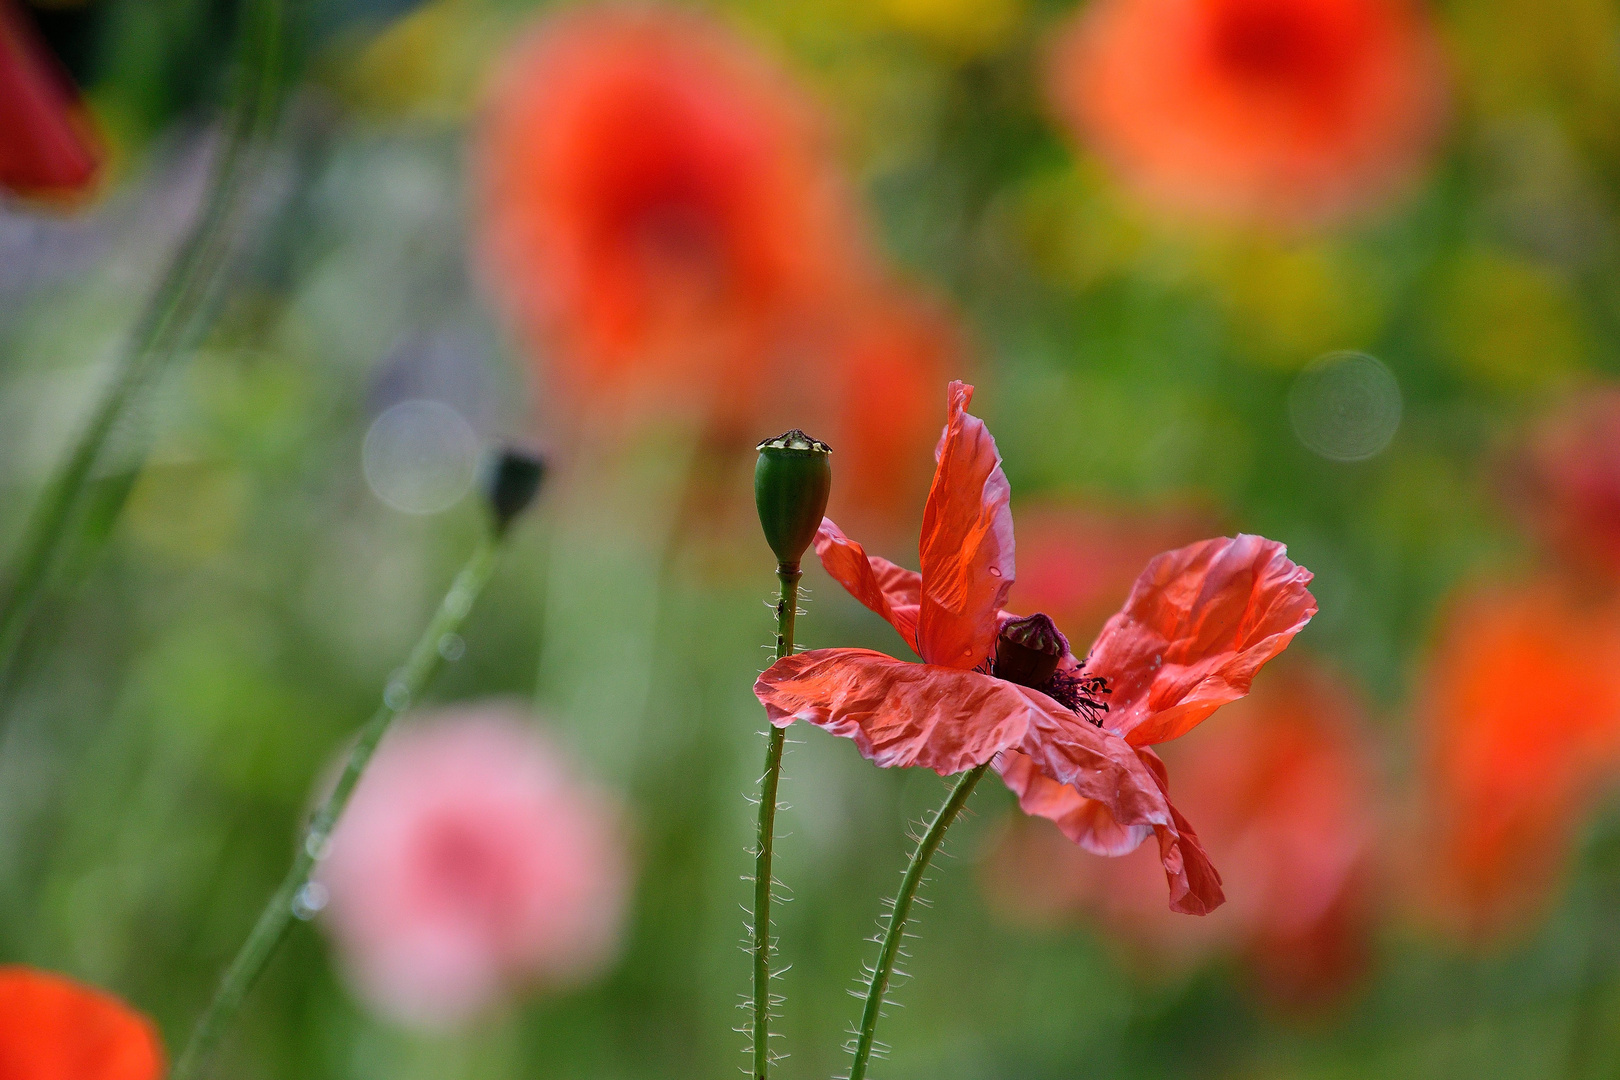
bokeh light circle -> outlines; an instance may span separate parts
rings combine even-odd
[[[1359,461],[1375,456],[1389,445],[1400,424],[1403,398],[1395,375],[1380,361],[1366,353],[1344,351],[1327,354],[1312,363],[1296,379],[1289,392],[1288,407],[1293,431],[1305,446],[1324,457],[1338,461]]]
[[[410,514],[433,514],[448,508],[464,496],[474,482],[478,456],[478,439],[469,424],[456,410],[439,401],[416,399],[397,403],[380,414],[371,425],[364,439],[362,454],[364,476],[371,491],[389,507]]]

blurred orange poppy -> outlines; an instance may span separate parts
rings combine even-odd
[[[478,145],[483,241],[495,286],[537,357],[570,399],[705,410],[735,416],[746,414],[775,362],[816,329],[835,300],[850,294],[863,270],[850,206],[831,159],[820,119],[795,87],[752,48],[706,17],[670,7],[585,8],[552,17],[510,54],[489,98]]]
[[[1428,740],[1424,790],[1431,804],[1423,818],[1433,827],[1415,858],[1428,897],[1447,920],[1477,934],[1502,929],[1529,916],[1549,898],[1568,855],[1573,834],[1604,782],[1612,778],[1620,755],[1620,604],[1580,599],[1552,580],[1474,590],[1456,599],[1445,616],[1427,676],[1421,716]]]
[[[8,1080],[159,1080],[165,1069],[160,1039],[149,1021],[110,995],[50,973],[15,966],[0,968],[0,1076]]]
[[[986,866],[986,888],[995,904],[1014,918],[1046,920],[1084,910],[1103,920],[1112,937],[1153,962],[1190,963],[1210,953],[1230,949],[1244,955],[1269,998],[1290,1005],[1321,1003],[1347,988],[1364,966],[1369,934],[1371,867],[1375,836],[1374,793],[1365,732],[1356,698],[1334,672],[1296,657],[1169,757],[1177,779],[1177,800],[1198,818],[1204,847],[1227,868],[1229,905],[1202,921],[1173,919],[1155,901],[1157,867],[1139,852],[1110,860],[1084,859],[1052,830],[1020,819],[1003,837]]]
[[[99,170],[100,154],[72,82],[14,0],[0,0],[0,188],[19,195],[59,196],[80,193],[94,183]]]
[[[1295,226],[1332,220],[1376,202],[1412,176],[1430,152],[1442,125],[1446,95],[1439,46],[1429,21],[1405,0],[1099,0],[1085,9],[1058,42],[1052,57],[1050,86],[1061,118],[1144,194],[1170,208]]]

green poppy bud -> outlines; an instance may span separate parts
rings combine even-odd
[[[508,447],[502,450],[491,463],[485,482],[485,497],[493,518],[496,534],[503,535],[514,519],[525,511],[537,495],[545,474],[545,461],[537,455],[515,448]]]
[[[759,455],[755,475],[756,504],[765,536],[781,565],[796,568],[804,552],[813,539],[824,515],[831,486],[830,446],[795,429],[758,444]]]

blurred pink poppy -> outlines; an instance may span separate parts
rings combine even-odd
[[[755,692],[776,727],[802,720],[854,741],[862,754],[881,767],[922,766],[947,775],[992,762],[1027,813],[1051,818],[1073,842],[1102,854],[1123,854],[1154,836],[1174,911],[1204,915],[1224,902],[1220,878],[1186,819],[1170,801],[1168,775],[1151,746],[1185,734],[1223,705],[1245,695],[1258,669],[1281,652],[1316,611],[1309,572],[1287,560],[1283,545],[1252,535],[1206,540],[1153,558],[1083,660],[1072,655],[1066,638],[1045,613],[1019,619],[1002,609],[1015,577],[1010,490],[994,440],[981,420],[966,412],[974,388],[954,381],[949,385],[947,423],[936,450],[936,473],[924,511],[919,574],[872,555],[825,518],[814,542],[823,567],[859,601],[887,620],[924,661],[914,665],[868,649],[820,649],[779,659],[756,680]]]
[[[14,0],[0,0],[0,188],[15,194],[59,197],[80,194],[93,184],[99,172],[101,154],[73,83]]]
[[[1212,953],[1232,951],[1246,958],[1268,998],[1290,1006],[1331,1001],[1362,972],[1369,944],[1375,797],[1365,731],[1354,695],[1329,670],[1297,658],[1223,713],[1221,721],[1180,744],[1168,764],[1175,769],[1178,802],[1199,820],[1204,847],[1227,868],[1229,904],[1206,920],[1174,920],[1156,901],[1158,867],[1144,852],[1102,861],[1076,852],[1055,830],[1021,819],[1005,833],[986,866],[986,887],[994,903],[1015,919],[1046,921],[1086,911],[1102,921],[1110,937],[1155,964],[1188,965]]]
[[[1053,50],[1050,86],[1061,118],[1144,194],[1170,208],[1295,226],[1326,222],[1376,203],[1414,176],[1432,151],[1445,113],[1446,91],[1438,40],[1426,16],[1406,0],[1099,0],[1083,10]]]
[[[483,247],[489,258],[492,282],[554,384],[572,398],[623,409],[632,405],[698,408],[733,418],[748,414],[780,354],[794,347],[795,334],[813,332],[831,305],[855,291],[853,278],[865,275],[853,217],[818,117],[798,90],[759,53],[706,16],[688,10],[647,5],[582,8],[551,17],[511,52],[493,85],[477,143]]]
[[[559,985],[590,975],[611,959],[619,939],[629,883],[627,858],[616,812],[601,794],[577,780],[528,715],[512,705],[485,704],[445,710],[404,724],[384,741],[367,770],[318,870],[317,884],[329,892],[324,917],[357,993],[380,1012],[406,1024],[445,1027],[466,1020],[526,984]]]
[[[1605,388],[1579,396],[1548,416],[1535,428],[1509,474],[1512,493],[1545,543],[1575,568],[1595,571],[1611,579],[1620,579],[1620,388]]]
[[[1524,925],[1553,896],[1581,821],[1620,766],[1620,603],[1573,592],[1563,581],[1541,580],[1518,585],[1469,589],[1454,599],[1445,613],[1419,705],[1426,750],[1422,789],[1424,800],[1411,868],[1420,895],[1443,921],[1478,937]]]

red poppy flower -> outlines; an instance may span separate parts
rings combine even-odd
[[[1245,695],[1258,668],[1281,651],[1316,610],[1307,571],[1286,559],[1282,545],[1252,535],[1208,540],[1153,558],[1084,661],[1074,658],[1057,626],[1044,613],[1018,619],[1001,609],[1015,575],[1010,492],[994,442],[982,421],[966,413],[973,388],[953,381],[933,484],[924,511],[919,574],[871,556],[827,519],[816,536],[816,549],[827,571],[865,605],[888,620],[925,661],[915,665],[866,649],[819,649],[779,660],[756,681],[755,692],[778,727],[801,719],[853,740],[864,756],[880,766],[924,766],[946,776],[992,761],[1027,813],[1050,818],[1074,841],[1101,854],[1120,854],[1156,835],[1175,910],[1202,915],[1223,902],[1220,880],[1188,823],[1168,800],[1168,777],[1152,745],[1184,734],[1223,704]]]
[[[160,1039],[149,1021],[109,995],[53,974],[22,967],[0,967],[0,1076],[10,1080],[159,1080],[165,1069]]]
[[[1586,394],[1551,415],[1533,432],[1512,473],[1514,492],[1529,512],[1528,516],[1549,546],[1576,565],[1593,569],[1612,578],[1620,575],[1620,389],[1610,388]]]
[[[84,191],[97,176],[100,156],[70,80],[14,0],[0,0],[0,188],[21,195],[64,195]]]
[[[1432,148],[1444,114],[1445,90],[1436,36],[1426,19],[1405,0],[1100,0],[1084,10],[1055,50],[1051,84],[1063,120],[1149,196],[1180,209],[1294,224],[1333,219],[1377,201],[1412,175]]]
[[[787,79],[741,41],[697,13],[649,6],[577,10],[550,19],[510,56],[490,98],[481,133],[483,235],[498,288],[537,355],[545,357],[555,378],[576,395],[642,396],[664,407],[688,397],[732,413],[746,408],[772,361],[860,270],[850,214],[817,117]]]
[[[1370,915],[1368,890],[1375,833],[1371,773],[1358,707],[1345,685],[1327,670],[1293,661],[1224,714],[1221,723],[1179,745],[1170,762],[1177,775],[1177,801],[1198,817],[1204,847],[1230,871],[1230,903],[1209,919],[1193,922],[1174,918],[1149,900],[1160,887],[1158,867],[1141,851],[1112,861],[1083,858],[1050,829],[1037,825],[1008,830],[988,866],[987,887],[998,904],[1014,916],[1045,918],[1082,910],[1100,917],[1113,941],[1124,941],[1150,960],[1186,963],[1227,948],[1243,954],[1270,998],[1290,1006],[1325,1001],[1345,989],[1364,966]]]
[[[1527,917],[1547,899],[1568,855],[1573,833],[1603,784],[1613,779],[1620,755],[1620,610],[1613,602],[1578,599],[1556,582],[1477,590],[1456,600],[1446,617],[1429,671],[1422,711],[1428,738],[1426,793],[1433,802],[1425,818],[1434,827],[1417,858],[1431,898],[1450,919],[1478,934],[1504,928]]]

